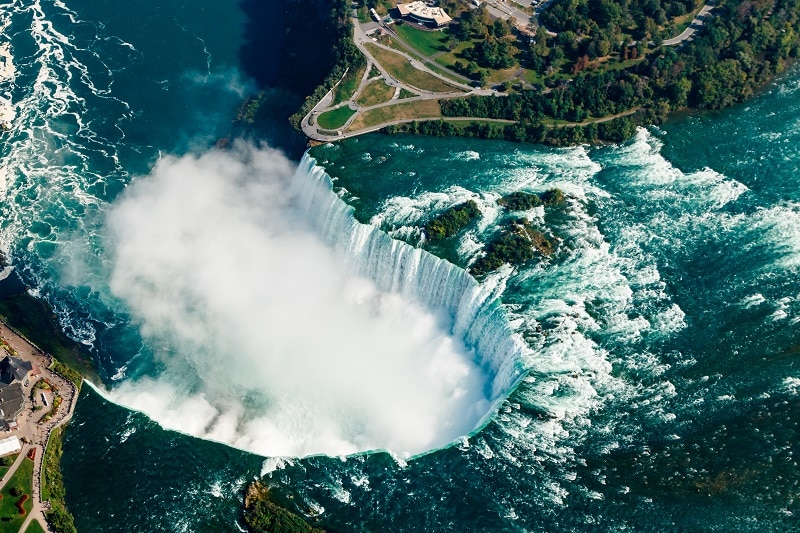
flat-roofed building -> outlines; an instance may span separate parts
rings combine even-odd
[[[402,18],[426,26],[438,28],[448,25],[453,20],[441,7],[432,7],[421,1],[415,1],[410,3],[401,3],[397,4],[397,9]]]
[[[22,447],[18,437],[12,435],[11,437],[0,439],[0,457],[21,451]]]

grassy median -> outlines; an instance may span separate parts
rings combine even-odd
[[[317,118],[317,123],[320,128],[327,130],[336,130],[342,127],[355,112],[347,106],[342,106],[342,107],[320,114]]]
[[[416,101],[401,103],[373,109],[360,114],[351,124],[347,131],[355,131],[395,121],[441,117],[441,109],[437,100],[418,100]]]
[[[370,43],[365,43],[366,47],[373,56],[383,67],[388,72],[395,78],[400,81],[414,87],[425,91],[447,93],[459,92],[459,89],[446,83],[433,75],[415,68],[407,58],[398,54],[389,51]]]
[[[362,107],[367,107],[387,102],[392,99],[395,93],[395,88],[387,85],[381,80],[375,80],[377,81],[370,82],[363,90],[355,102]]]

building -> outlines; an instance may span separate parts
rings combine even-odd
[[[8,355],[0,361],[0,387],[14,383],[15,381],[20,382],[27,386],[29,375],[34,376],[39,375],[39,370],[36,364]]]
[[[436,28],[440,28],[449,24],[453,20],[441,7],[433,7],[421,1],[415,1],[410,3],[401,3],[397,4],[397,9],[402,18],[409,21],[426,26]]]
[[[22,447],[20,441],[16,436],[12,436],[0,440],[0,457],[4,456],[21,451]]]
[[[0,362],[0,419],[8,428],[13,429],[17,426],[16,419],[22,412],[25,405],[25,397],[23,386],[27,386],[29,377],[39,375],[40,371],[35,364],[18,358],[7,355]]]

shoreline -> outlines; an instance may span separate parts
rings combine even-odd
[[[463,75],[436,59],[453,48],[452,44],[434,53],[397,31],[392,20],[363,21],[355,7],[342,27],[350,30],[341,40],[361,52],[361,57],[341,66],[353,67],[366,62],[362,80],[350,80],[352,86],[334,98],[334,89],[342,80],[318,87],[298,112],[303,117],[295,127],[311,142],[333,142],[373,132],[496,139],[555,146],[622,142],[631,138],[638,126],[657,126],[679,113],[718,110],[748,101],[800,59],[800,39],[794,39],[775,57],[768,54],[772,41],[753,51],[755,67],[727,58],[734,44],[753,42],[752,31],[744,33],[728,46],[709,39],[705,27],[743,26],[726,0],[715,0],[701,4],[683,32],[665,39],[661,28],[653,39],[623,46],[621,50],[604,52],[603,58],[619,61],[623,67],[605,70],[596,64],[589,68],[586,54],[569,73],[570,58],[555,74],[543,72],[518,58],[517,72],[501,84],[485,79],[499,67],[486,67],[485,76],[467,86],[462,83]],[[519,117],[518,107],[548,108],[551,93],[559,89],[569,109]],[[608,87],[611,82],[636,93],[628,99],[609,98],[600,83]],[[764,24],[798,24],[797,17],[774,17],[772,9],[764,15]],[[545,77],[548,83],[537,90],[522,74],[528,69]],[[690,62],[701,50],[714,57],[708,69]],[[729,87],[719,85],[724,76],[730,68],[743,78]],[[375,97],[366,87],[382,87],[388,92]],[[512,39],[507,35],[500,38],[520,48],[519,34]],[[432,82],[449,85],[450,89],[425,87]],[[643,82],[651,94],[639,94]],[[515,100],[507,106],[494,100]],[[560,50],[565,46],[554,42],[551,48]],[[470,35],[458,42],[470,42]],[[598,90],[602,104],[596,104]],[[463,13],[455,22],[462,24]],[[663,74],[679,68],[674,74]],[[631,48],[636,53],[629,59]]]
[[[32,485],[33,489],[33,508],[26,518],[20,530],[24,532],[32,520],[38,520],[45,531],[53,531],[46,519],[46,515],[52,508],[50,500],[42,500],[42,471],[46,452],[54,431],[66,425],[73,415],[77,401],[79,387],[53,369],[56,360],[0,317],[0,340],[10,348],[18,358],[38,364],[41,373],[24,387],[25,397],[25,404],[23,412],[18,418],[19,428],[0,432],[0,438],[17,436],[23,445],[15,463],[0,481],[0,488],[6,484],[17,467],[27,456],[31,450],[35,450]],[[62,400],[54,414],[43,424],[41,420],[53,410],[37,410],[36,396],[31,400],[35,385],[42,380],[47,380],[59,394]]]

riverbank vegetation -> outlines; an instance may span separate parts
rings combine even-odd
[[[611,1],[555,0],[540,16],[542,24],[558,34],[552,37],[541,26],[520,56],[522,62],[540,75],[539,81],[508,96],[474,96],[441,102],[443,115],[494,118],[513,120],[525,127],[525,140],[561,143],[573,141],[614,140],[632,134],[631,125],[657,123],[664,120],[670,111],[684,108],[717,109],[741,102],[800,55],[800,0],[753,1],[749,0],[721,0],[705,21],[705,27],[680,47],[662,46],[663,38],[676,30],[671,22],[700,7],[695,0],[651,0],[633,1],[625,7]],[[610,128],[583,126],[581,132],[545,132],[534,128],[550,120],[580,122],[593,117],[613,116],[634,109],[638,109]],[[478,31],[489,33],[488,26]],[[517,137],[524,137],[520,128]]]
[[[93,369],[91,361],[78,344],[67,337],[63,332],[56,316],[45,302],[29,295],[21,284],[21,290],[13,295],[0,299],[0,316],[5,322],[23,335],[41,349],[53,356],[54,364],[53,369],[80,386],[82,375],[99,382],[99,378]]]
[[[385,132],[448,136],[453,135],[563,145],[602,141],[617,142],[633,136],[636,126],[662,123],[675,109],[718,109],[742,102],[800,56],[800,0],[719,0],[692,38],[667,47],[663,41],[681,34],[700,10],[703,0],[632,0],[624,5],[607,0],[553,0],[539,16],[539,21],[524,29],[491,17],[485,6],[475,9],[453,0],[444,0],[441,4],[454,18],[454,22],[442,32],[427,32],[408,25],[396,26],[403,46],[413,49],[415,55],[473,80],[474,85],[493,84],[497,93],[439,100],[442,117],[504,120],[515,124],[479,122],[457,125],[445,120],[387,126]],[[413,69],[406,60],[404,67]]]
[[[353,79],[357,77],[357,72],[366,65],[366,60],[352,40],[353,27],[350,20],[351,2],[347,0],[334,0],[319,7],[314,0],[293,0],[295,5],[286,7],[287,18],[292,19],[287,21],[287,35],[291,36],[285,46],[287,58],[315,57],[313,64],[328,63],[333,64],[323,81],[305,100],[303,105],[290,118],[290,122],[298,131],[303,117],[310,112],[319,100],[347,74],[351,74]],[[327,16],[323,24],[314,27],[315,37],[310,39],[307,30],[308,26],[307,13],[320,9],[327,10]],[[302,69],[289,67],[297,65],[292,62],[286,69],[291,75],[307,80],[308,73],[305,67],[313,63],[304,60]],[[329,57],[321,59],[320,55],[333,54]],[[326,42],[325,46],[319,45]]]
[[[584,125],[570,124],[562,125],[510,123],[504,119],[482,119],[477,117],[473,120],[449,120],[445,118],[439,120],[415,121],[394,125],[389,125],[382,129],[383,133],[391,134],[408,133],[442,137],[459,136],[484,139],[500,139],[517,142],[528,142],[562,146],[598,141],[619,142],[631,137],[635,131],[637,121],[627,115],[602,122],[589,122]]]
[[[42,499],[50,501],[51,509],[46,515],[47,521],[56,533],[77,533],[73,517],[66,507],[65,500],[65,491],[62,474],[60,467],[60,460],[63,453],[62,442],[64,428],[57,427],[52,430],[43,460],[42,471]]]

